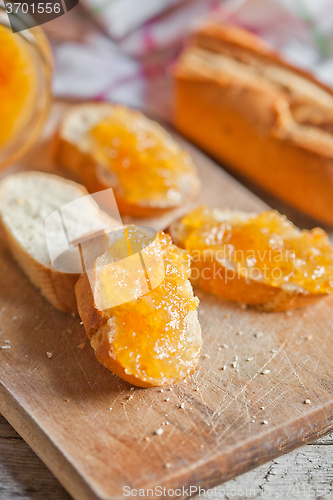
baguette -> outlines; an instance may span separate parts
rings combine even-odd
[[[260,38],[240,28],[225,25],[209,24],[194,34],[175,66],[175,125],[181,132],[211,154],[230,165],[232,169],[254,181],[260,186],[294,207],[327,224],[333,225],[333,91],[318,81],[311,75],[287,63]]]
[[[52,305],[63,312],[76,313],[77,307],[74,286],[80,276],[80,272],[63,272],[55,270],[52,266],[45,233],[45,221],[51,213],[70,202],[89,194],[84,187],[71,181],[49,174],[30,171],[6,176],[0,183],[0,220],[5,239],[13,256],[29,279]],[[79,236],[108,227],[108,217],[91,202],[83,223],[82,214],[75,209],[71,209],[69,216],[71,224]],[[68,270],[77,269],[78,261],[77,249],[73,247],[68,250],[67,260]],[[50,235],[52,244],[56,245],[63,239],[64,235],[62,228],[56,227]],[[91,248],[91,261],[98,253],[102,253],[105,249],[102,244],[100,249]],[[101,244],[102,239],[98,237],[98,244]]]
[[[208,209],[201,207],[214,218],[216,222],[213,230],[204,227],[205,240],[223,235],[220,244],[216,247],[207,245],[203,247],[201,243],[196,246],[190,238],[199,227],[199,217],[196,217],[195,227],[188,224],[186,220],[187,216],[173,223],[169,229],[173,241],[182,248],[186,248],[192,256],[192,268],[191,279],[192,285],[206,292],[214,294],[224,299],[243,303],[264,311],[281,311],[308,306],[328,296],[328,292],[310,291],[300,284],[287,278],[278,284],[271,284],[271,280],[256,277],[259,272],[251,274],[251,268],[247,264],[247,259],[243,257],[240,268],[244,267],[244,271],[239,271],[239,267],[227,253],[229,243],[233,247],[233,242],[222,234],[227,234],[234,227],[242,226],[244,222],[257,218],[258,214],[230,210]],[[285,237],[291,241],[296,241],[303,233],[288,221],[276,212],[272,211],[266,213],[278,216],[285,227]],[[332,266],[333,262],[333,250],[325,233],[318,229],[306,233],[310,237],[321,238],[330,255]],[[264,258],[268,257],[274,262],[268,246],[259,250],[258,271],[262,271],[260,256]],[[253,249],[247,256],[254,256],[256,248],[256,242],[252,243]],[[276,236],[273,229],[270,236],[274,239],[279,238],[280,233]],[[220,248],[223,252],[223,258],[214,252]],[[239,253],[239,248],[234,247],[231,255]],[[322,249],[318,243],[318,256]],[[288,251],[284,242],[283,251]],[[208,249],[208,254],[205,258],[205,248]],[[247,255],[248,250],[244,250],[243,255]],[[257,238],[253,234],[252,239]],[[308,249],[304,249],[305,255]]]
[[[56,136],[55,159],[58,164],[69,171],[92,192],[113,188],[120,213],[140,217],[147,217],[160,214],[167,210],[177,207],[197,194],[200,184],[196,169],[188,153],[182,150],[167,132],[157,123],[147,118],[140,112],[122,106],[104,102],[105,103],[88,103],[72,107],[65,115],[61,123]],[[128,135],[122,141],[110,133],[107,139],[107,147],[103,149],[90,132],[102,124],[115,125]],[[174,186],[163,185],[160,193],[164,173],[171,175],[174,168]],[[141,147],[153,157],[153,161],[135,157]],[[112,167],[122,154],[124,158],[121,168],[118,161],[118,170]],[[138,147],[133,146],[125,144],[125,139],[133,144],[137,140]],[[160,143],[160,150],[154,152],[155,143]],[[162,159],[163,154],[170,158],[166,162]],[[139,197],[137,194],[137,189],[141,189]],[[120,143],[116,146],[114,140]]]
[[[192,374],[196,370],[201,350],[201,330],[197,313],[198,299],[193,296],[193,290],[188,280],[190,265],[187,253],[182,251],[172,244],[170,236],[160,232],[151,246],[141,251],[141,258],[146,264],[146,274],[150,280],[156,271],[160,257],[164,263],[165,272],[155,287],[144,290],[146,279],[135,264],[135,254],[128,258],[118,252],[118,260],[115,262],[111,238],[109,248],[104,254],[97,258],[91,271],[82,274],[75,287],[79,312],[97,359],[110,371],[132,384],[141,387],[163,386],[176,383]],[[121,248],[126,247],[126,241],[137,247],[142,237],[136,238],[137,230],[130,226],[125,241]]]

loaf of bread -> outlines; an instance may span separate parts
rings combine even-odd
[[[233,26],[209,24],[193,35],[180,57],[175,67],[175,125],[181,132],[208,152],[270,192],[296,208],[327,224],[333,224],[333,91],[319,82],[311,75],[289,64],[258,37],[242,29]]]

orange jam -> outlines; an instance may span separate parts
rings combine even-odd
[[[180,201],[184,187],[181,183],[181,178],[184,174],[193,173],[195,169],[190,156],[175,143],[169,134],[162,129],[157,123],[153,122],[140,113],[116,105],[112,115],[97,125],[91,132],[95,145],[97,158],[114,174],[117,180],[116,188],[119,195],[131,204],[139,204],[144,201],[156,202],[168,200],[172,204]]]
[[[186,377],[196,369],[201,348],[201,342],[193,342],[195,320],[199,301],[193,294],[192,287],[188,280],[190,272],[190,259],[188,254],[172,244],[170,236],[161,232],[157,237],[159,251],[164,263],[164,278],[161,283],[143,296],[110,309],[113,323],[113,335],[106,338],[108,344],[106,351],[111,353],[115,362],[125,370],[126,375],[134,377],[138,380],[155,385],[164,385],[176,382]],[[124,281],[121,268],[110,276],[106,267],[99,279],[99,292],[109,279],[119,287],[128,285],[133,287],[133,297],[136,293],[137,281],[133,276],[137,276],[137,270],[135,266],[131,269],[129,259],[125,274],[131,274],[132,278],[130,285]],[[128,233],[130,244],[137,238],[137,229],[131,226]],[[151,277],[154,268],[154,262],[150,260],[146,270]],[[119,263],[126,267],[125,259]],[[151,248],[151,252],[156,252],[156,248]],[[92,346],[96,345],[93,337]],[[97,350],[95,355],[99,358]],[[106,254],[103,259],[108,259]]]
[[[297,285],[314,294],[327,293],[333,293],[333,248],[330,244],[327,234],[321,229],[317,228],[310,230],[300,230],[276,211],[267,211],[258,215],[228,212],[218,211],[205,206],[200,206],[181,219],[179,233],[180,245],[189,251],[194,259],[211,261],[211,257],[220,262],[228,262],[234,264],[239,274],[247,278],[252,278],[269,285],[279,287],[285,283]]]
[[[0,94],[1,98],[0,105],[0,147],[4,145],[21,127],[25,120],[34,100],[35,94],[35,75],[32,57],[27,48],[20,34],[13,34],[6,28],[0,25]]]

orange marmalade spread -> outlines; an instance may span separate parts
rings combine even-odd
[[[0,133],[0,147],[4,145],[21,127],[24,122],[33,102],[35,94],[35,71],[32,57],[20,34],[13,34],[6,28],[0,25]]]
[[[94,139],[97,152],[103,164],[107,164],[111,172],[116,175],[118,182],[118,190],[127,202],[135,204],[148,200],[158,202],[166,199],[176,203],[181,199],[183,187],[181,183],[182,176],[194,172],[194,167],[190,155],[181,149],[163,129],[137,112],[118,106],[111,117],[105,119],[91,130],[91,134]]]
[[[272,210],[256,215],[245,217],[240,216],[236,213],[228,217],[221,211],[212,209],[206,206],[200,206],[189,213],[181,219],[180,224],[179,244],[191,254],[193,260],[200,258],[206,253],[206,260],[209,264],[211,255],[207,251],[213,254],[215,260],[223,262],[225,260],[234,264],[239,273],[245,277],[253,277],[260,282],[277,287],[285,283],[289,283],[301,287],[312,294],[333,293],[333,247],[330,243],[327,234],[320,227],[310,230],[300,230],[283,216]]]

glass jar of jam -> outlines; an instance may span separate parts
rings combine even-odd
[[[49,111],[52,98],[51,86],[52,80],[52,56],[50,47],[46,37],[39,27],[13,33],[10,27],[8,17],[4,9],[0,4],[0,169],[16,162],[37,140]]]

